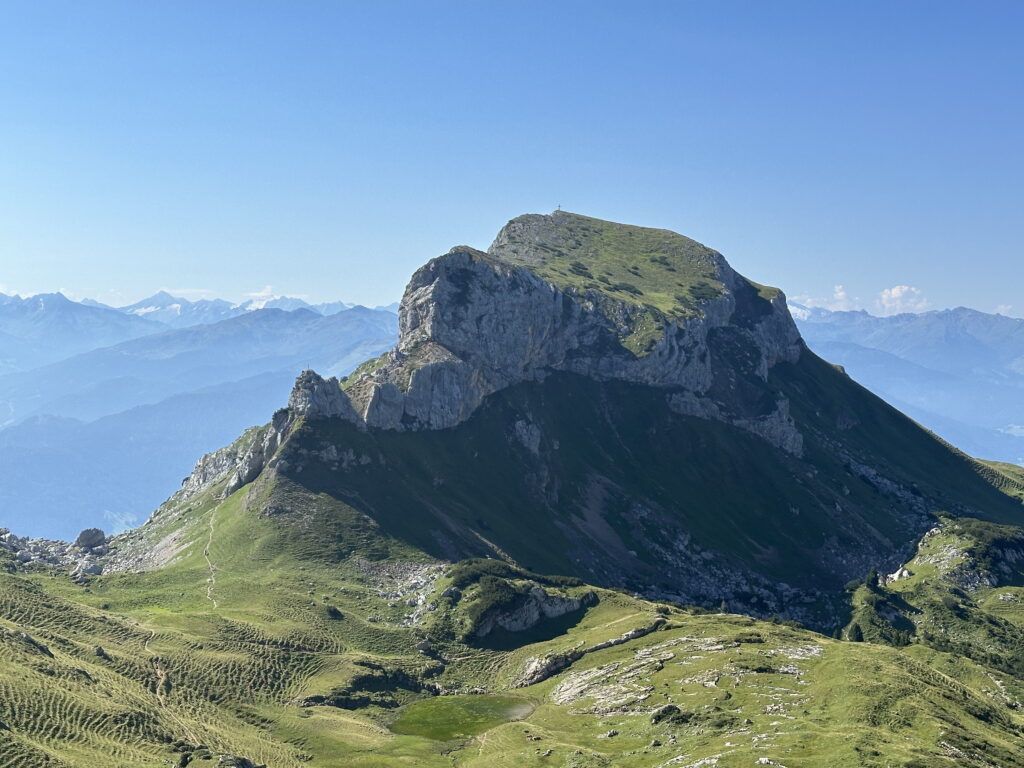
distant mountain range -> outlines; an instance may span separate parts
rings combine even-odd
[[[30,369],[77,354],[171,328],[177,329],[215,323],[261,309],[308,310],[318,315],[327,316],[358,306],[352,303],[339,301],[311,304],[297,297],[273,296],[235,303],[220,299],[189,300],[161,290],[151,296],[129,305],[114,307],[89,299],[74,301],[60,293],[40,294],[28,297],[0,293],[0,373]],[[374,309],[397,313],[396,302]]]
[[[392,345],[397,334],[397,315],[386,309],[369,309],[338,302],[314,306],[286,297],[235,305],[219,300],[188,301],[162,293],[127,307],[109,308],[94,302],[74,302],[58,293],[25,298],[0,295],[0,525],[17,527],[33,535],[70,536],[87,524],[118,530],[138,522],[180,482],[198,456],[232,439],[240,431],[263,420],[267,412],[285,399],[298,372],[313,365],[339,376]]]
[[[326,316],[355,307],[352,303],[338,301],[316,304],[311,304],[299,298],[281,296],[249,300],[236,304],[220,299],[204,299],[192,301],[173,296],[163,290],[152,296],[130,305],[117,308],[120,312],[158,321],[175,328],[189,327],[193,325],[214,323],[260,309],[279,309],[289,311],[304,309]],[[398,308],[394,306],[377,308],[394,311]]]
[[[92,306],[72,301],[58,292],[25,298],[0,294],[0,373],[29,369],[100,347],[111,345],[164,330],[166,326],[151,319],[101,306]]]
[[[878,318],[863,311],[833,311],[794,304],[790,307],[807,345],[824,358],[840,365],[855,379],[966,453],[988,459],[1024,464],[1024,320],[963,308]]]
[[[305,309],[289,311],[274,309],[258,310],[212,324],[169,330],[80,354],[41,368],[0,376],[0,412],[3,423],[10,424],[32,416],[49,415],[91,420],[140,405],[155,403],[172,395],[212,385],[241,380],[262,373],[281,370],[300,371],[317,360],[339,373],[350,370],[380,345],[394,340],[398,322],[395,314],[359,307],[324,317]]]

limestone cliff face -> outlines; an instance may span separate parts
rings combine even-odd
[[[520,632],[528,630],[544,620],[559,617],[580,609],[586,603],[580,598],[548,593],[541,586],[535,586],[526,593],[518,605],[513,609],[491,611],[482,617],[475,627],[474,634],[478,637],[484,637],[498,628],[511,632]]]
[[[288,409],[292,412],[305,415],[326,414],[342,416],[351,420],[358,417],[349,400],[342,391],[337,378],[324,379],[312,371],[308,370],[299,375],[289,400]]]
[[[567,371],[598,379],[617,379],[666,389],[683,414],[726,421],[758,434],[788,452],[800,454],[802,443],[783,402],[751,405],[721,392],[730,377],[753,377],[764,382],[770,368],[782,361],[796,361],[803,345],[780,292],[764,298],[753,284],[732,270],[721,255],[689,241],[710,284],[721,285],[721,290],[696,302],[684,312],[662,311],[630,295],[618,297],[601,285],[560,285],[544,273],[545,257],[574,220],[572,213],[523,217],[508,223],[487,253],[460,246],[426,264],[413,275],[400,306],[400,339],[396,348],[342,385],[307,372],[298,381],[289,405],[293,412],[304,417],[343,417],[365,428],[398,430],[445,429],[467,420],[488,395],[519,382],[538,379],[553,371]],[[640,350],[631,342],[642,334],[648,347]],[[589,273],[585,262],[575,260],[570,268]],[[600,249],[588,251],[593,260],[600,259]],[[558,250],[570,260],[576,254]]]
[[[181,502],[220,482],[225,496],[254,480],[267,465],[300,419],[343,418],[363,430],[440,430],[466,422],[489,395],[521,382],[541,379],[553,372],[570,372],[598,380],[619,380],[663,389],[669,407],[679,414],[724,422],[756,435],[789,454],[801,456],[804,438],[790,417],[788,401],[766,385],[770,369],[781,362],[796,362],[804,347],[781,292],[759,288],[734,271],[720,254],[675,233],[618,225],[560,212],[548,216],[526,215],[507,223],[486,253],[462,245],[420,267],[409,282],[399,309],[400,337],[395,349],[364,365],[343,383],[306,370],[298,377],[287,407],[276,414],[270,424],[249,431],[234,444],[202,458],[173,500]],[[690,300],[668,309],[650,304],[660,296],[658,283],[619,292],[597,270],[619,239],[616,267],[631,280],[642,273],[637,265],[658,264],[665,280],[688,270],[704,288]],[[574,272],[595,277],[573,285],[565,280]],[[539,435],[518,435],[525,445],[539,442]]]

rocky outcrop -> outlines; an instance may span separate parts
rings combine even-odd
[[[89,550],[103,546],[106,540],[105,534],[102,530],[95,528],[89,528],[80,532],[74,543],[74,545],[83,549]]]
[[[234,443],[200,458],[190,475],[183,480],[181,488],[164,506],[177,506],[208,489],[226,480],[221,496],[227,496],[254,479],[268,463],[284,440],[296,414],[283,408],[275,414],[270,424],[249,429]],[[311,372],[301,375],[300,382],[311,377],[322,382],[322,378]]]
[[[765,415],[739,415],[731,413],[709,397],[703,397],[694,392],[686,391],[669,394],[668,399],[670,408],[678,414],[725,422],[758,436],[780,449],[798,457],[803,455],[803,437],[790,414],[789,403],[787,399],[779,399],[774,410]]]
[[[81,581],[88,576],[98,575],[104,572],[103,559],[111,552],[107,537],[98,529],[87,529],[81,533],[75,543],[39,538],[20,537],[5,528],[0,528],[0,550],[11,554],[15,563],[22,567],[41,566],[62,568],[68,571],[74,579]]]
[[[299,375],[288,402],[288,409],[298,416],[309,418],[341,417],[353,421],[357,421],[357,415],[350,401],[342,391],[338,378],[325,379],[308,369]]]
[[[247,758],[231,755],[223,754],[218,757],[217,764],[218,768],[266,768],[266,764],[257,764]]]
[[[771,413],[747,410],[742,403],[726,402],[714,392],[721,369],[736,365],[734,357],[719,352],[715,329],[728,328],[746,348],[742,373],[766,379],[770,368],[782,361],[796,361],[803,345],[780,292],[767,299],[751,283],[731,269],[720,254],[668,232],[665,236],[682,239],[723,291],[700,300],[692,311],[673,315],[655,311],[649,304],[617,298],[603,290],[560,285],[539,275],[536,266],[543,263],[548,243],[572,214],[516,218],[503,229],[487,254],[461,245],[416,271],[400,304],[400,341],[395,349],[344,384],[306,372],[298,380],[289,405],[291,411],[309,418],[342,417],[364,428],[402,430],[449,428],[468,419],[488,395],[519,382],[539,379],[553,371],[566,371],[598,379],[622,380],[666,389],[683,413],[732,423],[795,455],[802,451],[802,442],[783,399]],[[639,353],[626,341],[648,322],[659,326],[649,349]],[[530,434],[516,436],[532,445]]]
[[[914,574],[910,570],[903,566],[901,566],[894,572],[883,577],[883,584],[887,585],[911,578]]]
[[[588,654],[611,647],[618,646],[649,634],[662,628],[668,622],[660,617],[650,624],[629,630],[621,635],[592,645],[572,650],[565,653],[527,659],[513,687],[525,687],[539,683],[557,674]]]
[[[230,445],[205,455],[198,460],[191,474],[182,481],[182,485],[172,500],[181,502],[193,497],[220,481],[235,471],[254,443],[258,442],[265,428],[254,428],[245,432],[240,438]]]
[[[227,496],[255,479],[269,462],[284,441],[291,423],[292,415],[287,411],[277,411],[270,424],[260,430],[245,451],[241,453],[225,486],[224,495]]]
[[[475,635],[483,638],[497,628],[512,632],[526,631],[546,619],[556,618],[580,609],[585,604],[581,598],[550,594],[538,585],[532,588],[514,609],[508,610],[494,610],[483,616],[476,626]]]

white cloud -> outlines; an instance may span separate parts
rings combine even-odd
[[[16,296],[24,298],[43,293],[50,292],[48,291],[28,291],[24,290],[25,286],[23,286],[19,289],[7,284],[0,283],[0,293],[10,296]]]
[[[244,294],[247,298],[251,299],[255,302],[264,302],[281,298],[294,298],[306,300],[308,295],[303,293],[291,294],[282,294],[275,291],[272,285],[265,285],[262,289]]]
[[[930,303],[918,288],[907,285],[898,285],[882,290],[876,303],[881,315],[891,315],[905,313],[917,313],[926,311],[929,307]]]
[[[266,285],[260,290],[244,294],[248,297],[257,300],[261,299],[268,300],[275,297],[272,285]]]
[[[813,297],[805,294],[794,296],[793,301],[804,306],[812,308],[822,308],[834,311],[847,311],[857,309],[860,301],[849,295],[844,285],[834,285],[832,297],[826,298]]]
[[[1005,304],[1001,304],[996,306],[994,312],[998,314],[1009,316],[1013,308],[1012,305]]]

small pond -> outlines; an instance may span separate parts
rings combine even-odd
[[[390,730],[397,734],[418,736],[440,741],[469,737],[487,730],[503,723],[523,719],[533,712],[534,706],[530,701],[516,696],[492,694],[441,696],[416,702],[406,707],[395,722],[390,726]]]

